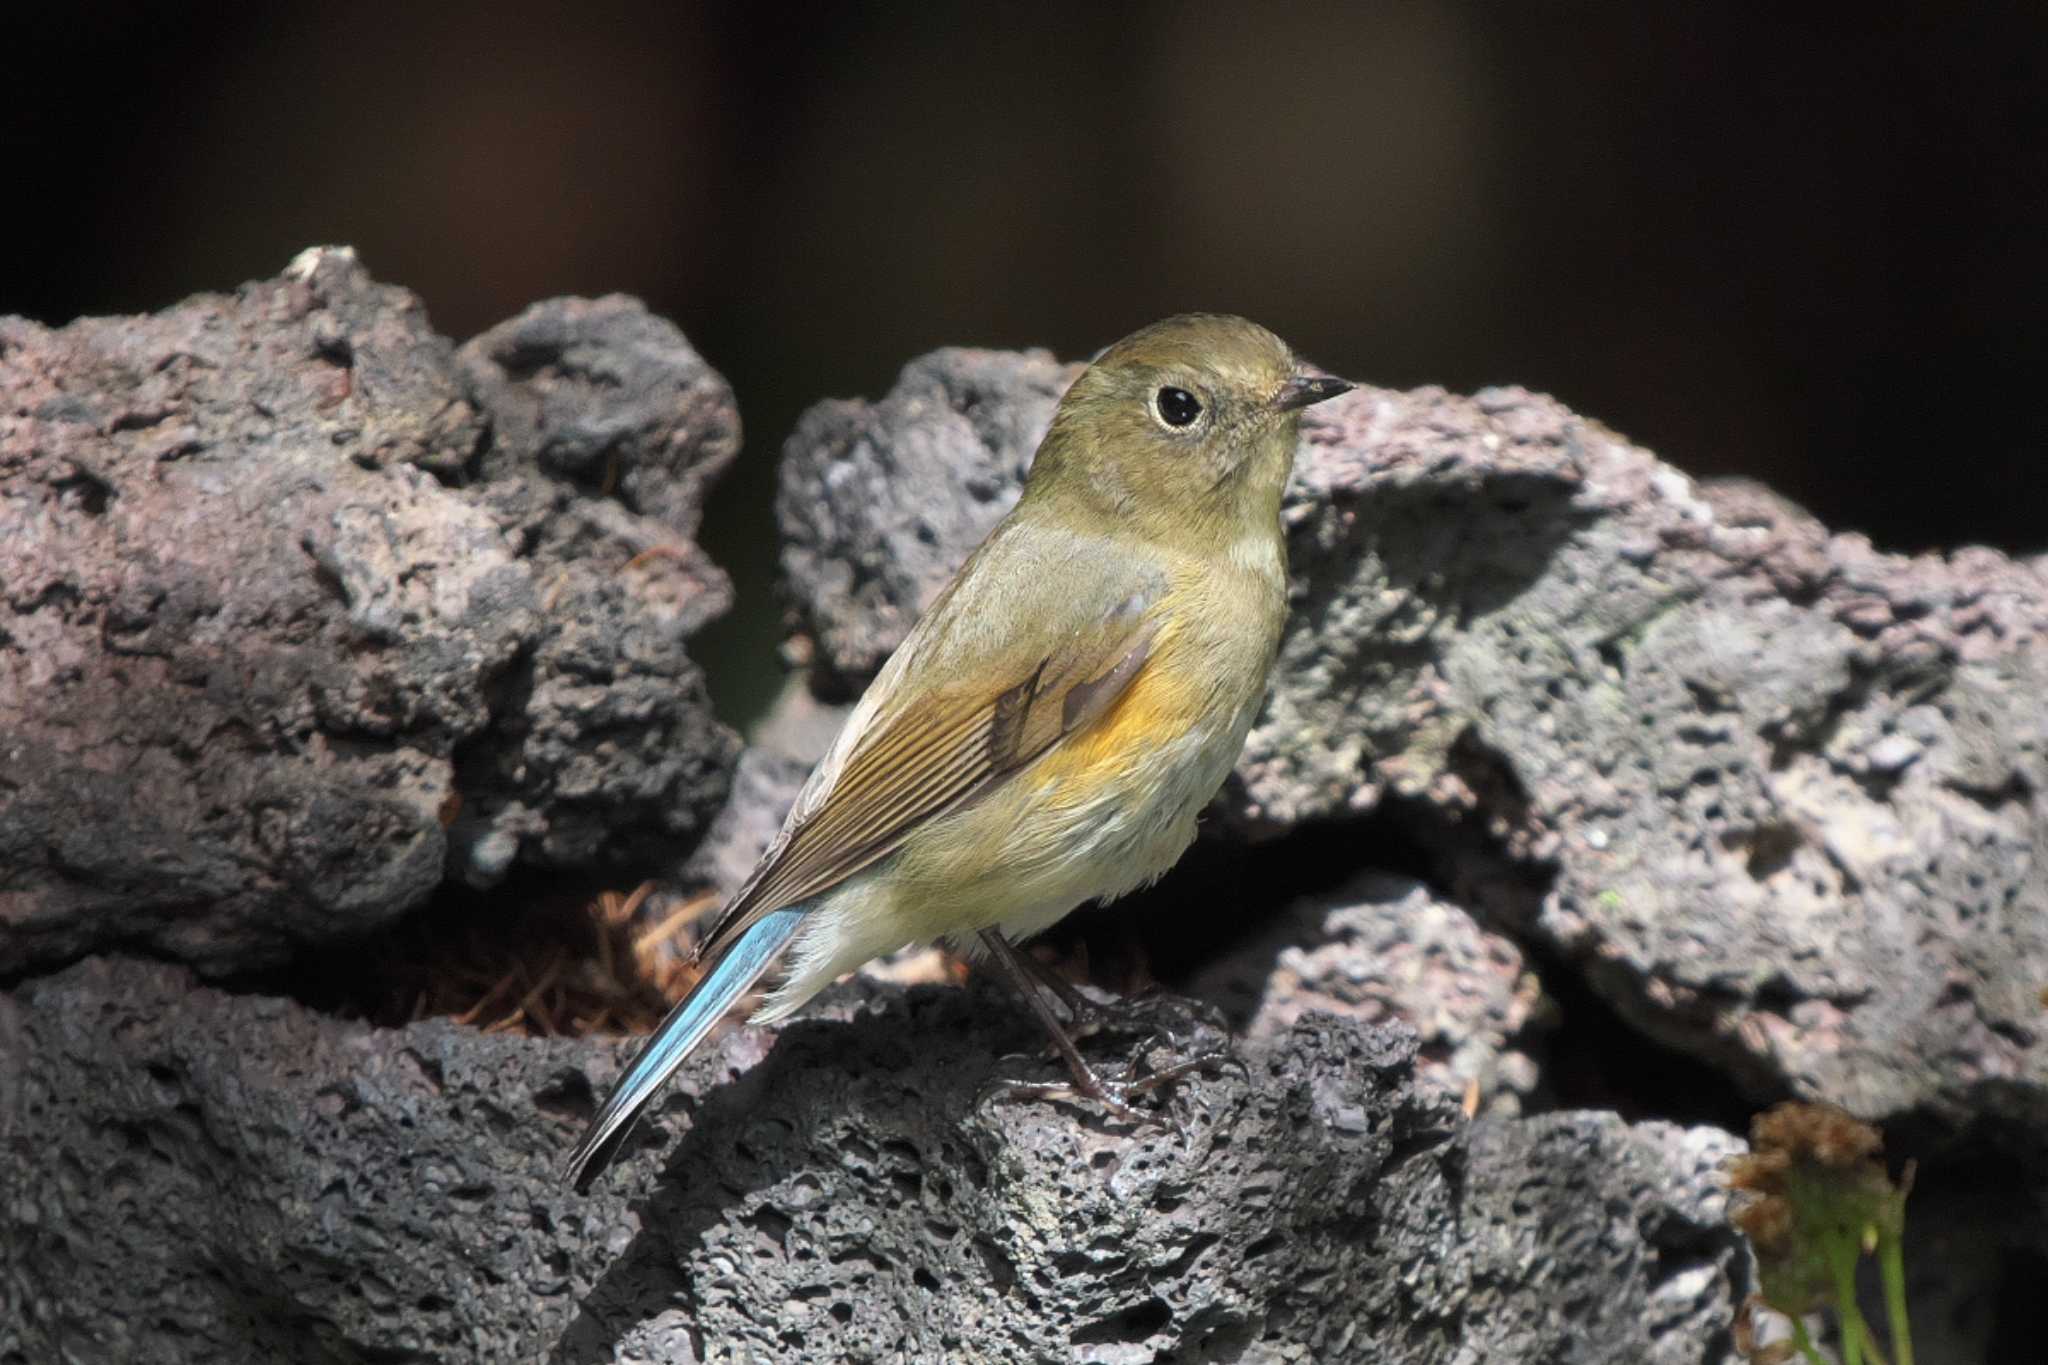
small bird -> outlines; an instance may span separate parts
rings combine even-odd
[[[1064,394],[1016,505],[969,557],[878,674],[802,790],[783,828],[698,949],[709,970],[635,1057],[569,1160],[569,1177],[580,1191],[607,1165],[654,1094],[734,1003],[786,955],[790,966],[754,1020],[780,1020],[844,973],[904,945],[945,939],[958,950],[987,952],[1014,978],[1060,1048],[1079,1092],[1124,1112],[1121,1089],[1095,1075],[1023,973],[1027,964],[1013,947],[1088,901],[1113,898],[1158,879],[1195,839],[1197,815],[1231,771],[1264,696],[1286,615],[1286,565],[1280,510],[1303,408],[1349,391],[1351,384],[1304,370],[1283,341],[1238,316],[1188,313],[1148,326],[1106,349]]]

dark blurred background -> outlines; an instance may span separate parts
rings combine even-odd
[[[777,631],[768,504],[775,450],[801,408],[823,395],[880,394],[904,359],[939,344],[1046,345],[1078,357],[1157,315],[1199,306],[1249,313],[1330,368],[1385,385],[1518,383],[1552,392],[1698,474],[1748,473],[1887,547],[2045,547],[2048,349],[2048,5],[1838,9],[1839,19],[1745,6],[1509,5],[1433,0],[1365,6],[1184,4],[846,7],[677,3],[88,3],[13,12],[4,44],[7,229],[0,308],[47,320],[160,307],[189,292],[274,274],[305,244],[353,243],[379,276],[419,291],[439,329],[461,339],[546,295],[629,290],[677,321],[739,391],[749,449],[711,508],[707,544],[740,578],[743,610],[708,641],[720,700],[744,720]]]

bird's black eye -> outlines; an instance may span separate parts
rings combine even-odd
[[[1170,426],[1180,428],[1188,427],[1200,416],[1202,409],[1201,403],[1193,394],[1182,388],[1169,386],[1160,388],[1155,397],[1157,410],[1162,420]]]

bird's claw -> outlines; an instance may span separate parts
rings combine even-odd
[[[1143,994],[1125,999],[1097,1000],[1075,989],[1071,996],[1062,997],[1072,1017],[1077,1037],[1101,1034],[1148,1035],[1163,1042],[1174,1054],[1186,1053],[1191,1036],[1207,1032],[1229,1034],[1222,1015],[1212,1007],[1154,987]]]
[[[1137,1002],[1112,1005],[1092,999],[1084,990],[1033,958],[1026,958],[996,930],[982,930],[981,937],[994,961],[1003,969],[1035,1014],[1067,1066],[1069,1083],[999,1082],[982,1100],[998,1095],[1056,1100],[1089,1101],[1114,1118],[1137,1125],[1153,1123],[1183,1131],[1178,1122],[1138,1110],[1129,1101],[1229,1057],[1226,1028],[1219,1013],[1162,992]],[[1072,1034],[1033,982],[1033,978],[1063,1004],[1070,1020],[1092,1032],[1102,1028],[1148,1034],[1148,1040],[1132,1057],[1126,1069],[1133,1079],[1106,1082],[1081,1054]],[[1227,1040],[1225,1047],[1192,1049],[1175,1022],[1197,1037],[1204,1028]],[[1164,1050],[1169,1062],[1158,1068],[1150,1065],[1152,1052]],[[1163,1024],[1154,1016],[1169,1010],[1177,1019]]]
[[[1092,1068],[1068,1081],[1048,1082],[998,1079],[984,1093],[980,1102],[984,1105],[998,1100],[1026,1099],[1091,1105],[1111,1118],[1135,1126],[1154,1126],[1172,1131],[1184,1138],[1187,1134],[1187,1125],[1167,1108],[1138,1109],[1131,1101],[1164,1089],[1186,1077],[1218,1065],[1231,1064],[1243,1067],[1242,1061],[1228,1048],[1211,1048],[1192,1055],[1176,1055],[1174,1060],[1131,1079],[1113,1082]],[[1150,1061],[1146,1051],[1134,1057],[1131,1071]]]
[[[1096,1087],[1091,1091],[1073,1082],[1032,1082],[1017,1080],[1002,1080],[994,1083],[984,1097],[984,1103],[1000,1100],[1024,1099],[1054,1102],[1089,1103],[1110,1117],[1133,1126],[1168,1126],[1166,1118],[1157,1111],[1147,1112],[1133,1107],[1125,1097],[1130,1092],[1122,1085],[1102,1081],[1098,1080]]]

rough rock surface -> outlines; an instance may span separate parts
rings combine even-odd
[[[494,424],[494,443],[477,462],[483,481],[530,480],[535,474],[594,490],[683,537],[696,533],[709,485],[738,455],[741,431],[730,387],[686,342],[673,324],[646,311],[636,299],[614,294],[597,300],[561,299],[542,302],[465,344],[457,355],[464,376]],[[663,542],[679,552],[686,542]]]
[[[1399,1018],[1418,1036],[1418,1079],[1462,1103],[1469,1099],[1485,1114],[1515,1114],[1537,1086],[1541,1027],[1546,1021],[1541,983],[1512,939],[1482,928],[1467,911],[1441,900],[1414,879],[1368,871],[1332,894],[1303,899],[1259,918],[1257,931],[1187,981],[1187,993],[1222,1006],[1235,1028],[1254,1040],[1282,1036],[1312,1011],[1376,1023]]]
[[[1042,350],[1018,354],[958,348],[933,353],[907,364],[892,392],[880,402],[826,400],[805,413],[788,442],[776,507],[785,576],[801,590],[795,596],[799,628],[816,643],[822,679],[863,684],[880,666],[964,558],[1016,499],[1022,477],[1065,389],[1079,371]]]
[[[491,730],[463,748],[458,773],[466,803],[451,832],[463,877],[476,884],[494,883],[517,859],[546,866],[586,867],[623,858],[645,868],[673,859],[702,836],[725,794],[737,740],[712,718],[701,672],[685,652],[688,636],[732,605],[729,582],[693,542],[705,488],[737,455],[740,422],[732,393],[673,326],[630,298],[543,302],[467,343],[458,355],[461,370],[493,424],[493,444],[480,456],[473,493],[529,562],[547,624],[505,691]]]
[[[1188,1082],[1174,1104],[1183,1130],[1111,1131],[1059,1105],[981,1098],[997,1078],[1046,1071],[1044,1059],[998,1057],[1033,1036],[1031,1023],[986,991],[840,991],[828,1019],[729,1034],[693,1059],[672,1099],[590,1199],[564,1189],[558,1162],[624,1049],[594,1040],[538,1043],[432,1021],[386,1031],[310,1013],[292,1002],[202,988],[183,968],[100,959],[25,984],[0,1000],[0,1189],[5,1187],[0,1360],[434,1359],[443,1361],[788,1358],[953,1360],[1588,1361],[1723,1362],[1747,1266],[1723,1221],[1717,1169],[1736,1144],[1716,1131],[1572,1113],[1464,1124],[1453,1107],[1410,1083],[1412,1042],[1404,1032],[1321,1018],[1246,1050],[1247,1065]]]
[[[732,456],[737,420],[729,393],[670,325],[621,300],[543,305],[456,355],[407,291],[374,283],[346,250],[311,250],[280,278],[190,300],[150,317],[83,320],[58,330],[0,319],[0,977],[118,944],[173,956],[219,972],[255,967],[403,914],[451,876],[489,882],[517,862],[568,867],[676,853],[693,841],[722,798],[735,740],[715,722],[683,639],[730,598],[724,580],[689,543],[697,484]]]
[[[2038,1135],[2048,1124],[2048,705],[2048,581],[2039,565],[1979,549],[1913,558],[1881,553],[1749,485],[1703,486],[1552,400],[1511,388],[1468,396],[1366,389],[1309,410],[1286,513],[1296,602],[1270,701],[1218,811],[1236,829],[1264,837],[1369,811],[1399,810],[1466,906],[1583,970],[1636,1026],[1719,1065],[1757,1092],[1825,1097],[1878,1120],[1916,1112]],[[860,675],[898,639],[928,584],[876,565],[957,562],[998,515],[1046,408],[1032,395],[1057,371],[1042,357],[941,352],[914,363],[882,403],[819,407],[784,449],[785,506],[820,497],[834,480],[863,488],[817,523],[785,518],[791,587],[826,670]],[[950,478],[881,483],[901,449]],[[986,409],[1009,393],[1027,394],[1008,424]],[[992,427],[1016,438],[992,445],[974,433]],[[971,392],[972,418],[945,405]]]

